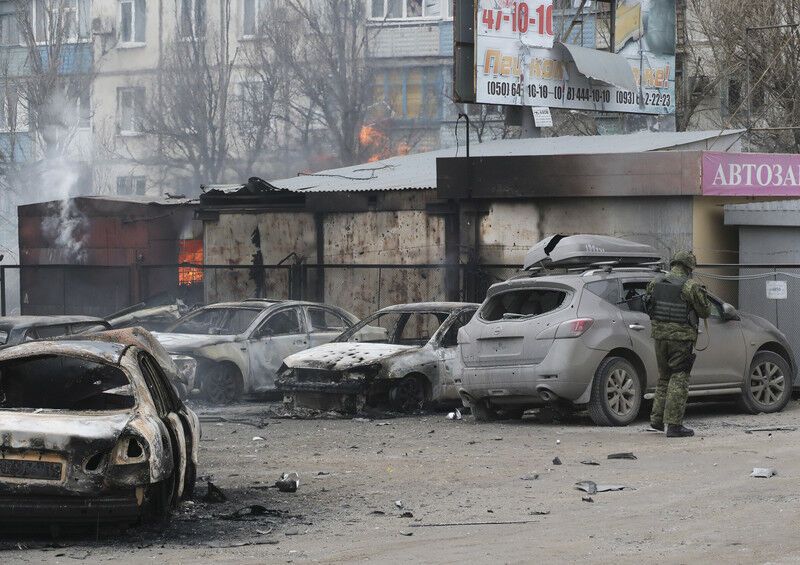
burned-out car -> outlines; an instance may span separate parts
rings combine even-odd
[[[365,405],[387,405],[397,411],[408,411],[418,408],[428,401],[458,400],[458,393],[452,376],[452,363],[455,357],[458,331],[475,314],[478,304],[441,302],[399,305],[385,308],[366,318],[330,343],[287,357],[281,369],[276,385],[287,401],[303,407],[356,411]]]
[[[29,341],[43,339],[49,339],[57,337],[82,334],[110,329],[111,325],[104,319],[95,317],[75,315],[47,316],[29,316],[12,316],[0,318],[0,346],[10,346]]]
[[[200,429],[197,416],[180,401],[154,355],[145,348],[98,340],[30,342],[0,351],[0,520],[56,522],[134,520],[151,515],[165,516],[180,499],[191,495],[195,482]]]
[[[209,401],[218,404],[234,402],[245,393],[274,391],[274,379],[283,359],[290,354],[328,342],[356,323],[358,318],[338,307],[308,302],[250,299],[245,301],[212,304],[196,310],[182,318],[165,332],[153,334],[170,353],[181,375],[192,381]]]

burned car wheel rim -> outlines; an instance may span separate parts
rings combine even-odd
[[[758,403],[764,406],[768,406],[781,400],[785,391],[786,381],[782,370],[777,364],[767,361],[756,365],[751,374],[750,381],[750,392],[753,399]]]
[[[608,408],[614,413],[620,416],[627,416],[634,407],[635,401],[636,388],[634,384],[634,376],[630,374],[624,369],[618,368],[609,374],[606,384],[606,396]]]
[[[394,386],[392,388],[389,394],[390,401],[394,409],[405,412],[418,408],[420,408],[425,398],[424,388],[421,382],[417,379],[413,377],[406,377]]]
[[[233,402],[236,398],[238,393],[236,380],[234,376],[230,371],[222,370],[206,376],[206,396],[209,401],[222,404]]]

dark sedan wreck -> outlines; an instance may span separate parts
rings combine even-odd
[[[472,316],[479,305],[464,303],[420,303],[393,306],[380,310],[346,331],[332,342],[286,357],[276,380],[276,388],[284,393],[286,402],[299,406],[324,410],[331,409],[356,412],[366,405],[377,406],[386,405],[397,411],[413,411],[429,401],[457,400],[458,396],[451,370],[456,350],[458,331]]]
[[[180,401],[155,357],[145,347],[100,341],[33,341],[0,351],[0,520],[18,522],[24,520],[44,522],[134,520],[150,515],[165,516],[181,498],[189,496],[194,488],[200,428],[197,416]]]

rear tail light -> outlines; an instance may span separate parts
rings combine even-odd
[[[560,324],[556,333],[556,338],[575,338],[584,334],[593,324],[594,320],[590,318],[580,318],[567,321]]]

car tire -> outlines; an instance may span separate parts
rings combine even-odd
[[[422,408],[423,404],[428,400],[427,387],[427,383],[423,377],[416,375],[409,375],[392,383],[388,393],[389,401],[391,407],[394,411],[407,413]]]
[[[642,388],[638,373],[632,364],[627,360],[621,357],[607,357],[599,366],[593,378],[590,401],[588,407],[589,416],[596,425],[605,426],[624,426],[634,421],[638,415],[642,402]]]
[[[212,404],[221,405],[226,405],[236,402],[241,397],[241,383],[238,371],[235,367],[225,364],[221,364],[210,369],[203,377],[201,388],[204,398]]]
[[[184,484],[183,495],[183,499],[191,499],[194,493],[196,482],[196,478],[197,474],[196,470],[196,466],[190,459],[191,455],[187,453],[187,461]]]
[[[174,473],[161,481],[150,486],[150,510],[154,518],[165,521],[169,519],[171,512],[175,490],[175,480]]]
[[[792,392],[792,374],[790,364],[781,356],[771,351],[760,351],[753,357],[748,375],[746,376],[738,403],[741,409],[750,414],[779,412],[785,407],[791,398]]]
[[[485,400],[476,400],[469,403],[473,417],[476,422],[490,422],[495,421],[499,418],[497,412],[489,406]]]

